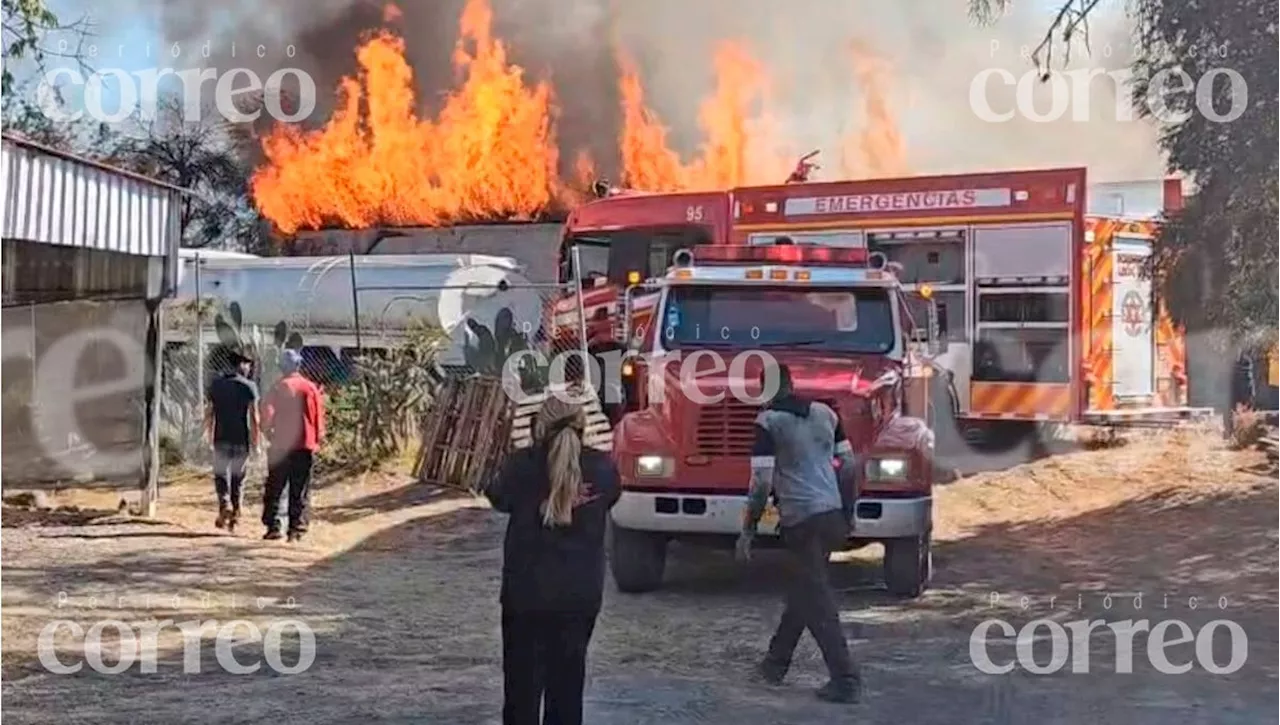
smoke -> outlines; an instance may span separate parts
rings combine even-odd
[[[1127,91],[1103,76],[1071,100],[1077,106],[1088,103],[1088,120],[1074,121],[1070,109],[1054,122],[1035,122],[1018,113],[1010,122],[986,122],[972,110],[971,84],[982,70],[1000,67],[1019,79],[1034,69],[1025,54],[1039,40],[1051,18],[1049,5],[1028,2],[993,27],[974,27],[967,18],[967,0],[882,2],[870,0],[645,0],[493,0],[497,35],[508,42],[513,58],[533,77],[550,77],[557,94],[561,156],[569,166],[578,150],[588,150],[604,173],[615,174],[620,118],[614,43],[619,41],[640,67],[648,100],[670,127],[675,145],[690,153],[698,144],[697,105],[712,87],[711,50],[717,40],[740,37],[772,73],[772,106],[798,153],[821,148],[823,169],[838,169],[843,139],[861,126],[863,89],[858,86],[851,46],[855,41],[876,50],[889,67],[889,101],[899,120],[911,170],[918,173],[972,171],[1059,165],[1086,165],[1093,180],[1149,178],[1164,170],[1155,129],[1141,119],[1119,120],[1128,108]],[[365,33],[385,25],[383,3],[372,0],[229,0],[132,0],[157,16],[167,44],[211,48],[209,59],[185,51],[183,57],[205,66],[248,66],[264,76],[282,67],[301,67],[317,81],[322,119],[340,77],[355,70],[354,48]],[[463,0],[405,1],[391,26],[404,36],[426,112],[456,83],[451,60]],[[1091,27],[1091,55],[1076,47],[1073,68],[1121,69],[1134,57],[1127,17],[1104,2]],[[999,113],[1015,108],[1015,90],[993,79],[988,83],[990,106]],[[1049,111],[1051,87],[1026,80],[1024,84],[1036,111]]]

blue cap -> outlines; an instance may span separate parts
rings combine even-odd
[[[279,356],[279,366],[282,372],[286,374],[290,374],[296,372],[300,369],[302,362],[302,357],[296,350],[290,349],[284,349]]]

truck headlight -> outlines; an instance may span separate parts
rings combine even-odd
[[[869,480],[884,481],[905,480],[907,475],[907,465],[905,459],[895,458],[874,458],[867,461],[866,466],[866,475]]]
[[[654,455],[643,455],[636,458],[636,477],[660,478],[672,476],[673,466],[673,459]]]

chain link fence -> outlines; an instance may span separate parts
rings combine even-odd
[[[581,379],[585,374],[582,335],[587,323],[576,284],[530,283],[514,273],[491,279],[471,279],[459,284],[381,284],[377,278],[362,283],[361,276],[351,275],[341,303],[330,288],[324,301],[286,292],[279,294],[275,311],[250,306],[264,295],[242,295],[238,300],[215,294],[171,303],[167,310],[162,407],[162,453],[167,463],[208,464],[209,452],[203,437],[205,392],[214,379],[235,369],[231,350],[248,349],[255,362],[253,374],[263,395],[279,380],[278,357],[286,347],[299,351],[304,375],[320,385],[326,394],[328,439],[321,459],[353,463],[407,452],[417,447],[418,423],[445,378],[478,375],[501,377],[512,398],[538,394],[554,379]],[[335,304],[345,304],[348,310],[335,321]],[[330,273],[347,272],[335,264]]]

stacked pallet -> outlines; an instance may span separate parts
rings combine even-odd
[[[573,390],[567,392],[579,400],[583,397],[589,397],[588,402],[583,405],[587,418],[583,445],[603,451],[610,451],[612,447],[612,429],[596,395],[576,397],[581,394]],[[540,393],[528,397],[516,405],[510,429],[510,440],[513,449],[523,448],[532,444],[532,432],[533,422],[538,410],[546,399],[547,393]]]
[[[413,475],[422,483],[478,491],[498,469],[504,456],[511,450],[532,445],[532,426],[537,413],[548,393],[539,393],[515,403],[507,396],[500,380],[478,376],[461,378],[448,378],[440,386],[421,424],[422,440]],[[592,394],[584,407],[588,415],[583,444],[604,451],[611,451],[612,429],[596,397]],[[576,390],[560,389],[566,393],[577,396]]]
[[[511,416],[511,405],[499,379],[472,376],[465,378],[449,378],[442,383],[421,424],[422,441],[415,468],[415,476],[420,482],[478,491],[501,463],[502,457],[507,454]]]

